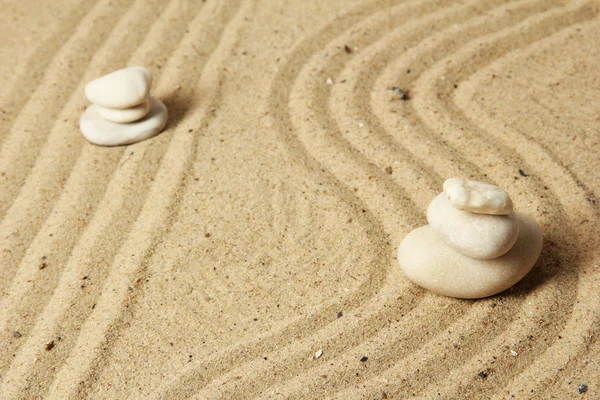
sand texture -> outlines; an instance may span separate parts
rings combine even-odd
[[[600,390],[600,3],[595,0],[444,1],[440,0],[362,1],[186,0],[4,0],[0,18],[0,399],[512,399],[599,399]],[[545,234],[541,259],[523,281],[500,295],[474,302],[441,297],[417,287],[402,275],[395,256],[402,237],[426,222],[427,206],[451,176],[483,180],[506,189],[518,211],[534,216]],[[131,65],[144,65],[155,75],[152,93],[169,107],[169,124],[159,136],[130,146],[106,148],[87,143],[77,126],[85,106],[84,84],[101,75]]]

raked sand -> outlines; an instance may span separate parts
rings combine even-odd
[[[448,1],[434,0],[379,1],[139,0],[5,0],[0,19],[0,399],[597,399],[600,395],[600,50],[600,4],[593,0]],[[508,190],[517,210],[535,217],[545,236],[541,259],[521,283],[498,296],[476,301],[450,299],[422,290],[403,277],[396,259],[398,244],[409,231],[426,223],[426,209],[446,178],[456,176],[490,182]],[[155,76],[152,93],[167,104],[170,119],[163,134],[128,147],[103,148],[89,144],[78,130],[79,117],[88,104],[82,88],[92,79],[128,65],[145,65]]]

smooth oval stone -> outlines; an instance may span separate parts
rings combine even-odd
[[[150,107],[150,103],[148,99],[145,99],[142,103],[132,107],[125,109],[118,109],[108,108],[96,105],[96,109],[101,116],[109,121],[117,123],[126,123],[133,122],[139,120],[148,114]]]
[[[512,201],[506,192],[501,188],[497,186],[477,181],[458,178],[450,178],[445,181],[443,185],[443,189],[446,196],[454,207],[463,210],[477,213],[499,215],[509,214],[513,209],[513,205]]]
[[[462,254],[444,243],[436,232],[428,225],[415,229],[406,236],[401,243],[398,252],[398,259],[402,272],[414,283],[438,294],[451,297],[475,299],[491,296],[507,289],[519,281],[529,272],[536,262],[541,252],[543,240],[541,231],[534,219],[522,213],[516,213],[516,217],[519,224],[519,234],[516,242],[510,250],[502,256],[494,259],[486,260],[473,259]]]
[[[166,126],[168,112],[165,105],[159,100],[150,96],[150,110],[144,118],[136,122],[125,124],[114,123],[103,118],[98,111],[98,107],[94,103],[85,110],[80,120],[80,129],[86,139],[95,144],[105,146],[112,146],[132,144],[146,139],[156,135]]]
[[[139,67],[131,67],[115,71],[91,81],[85,86],[85,94],[89,101],[103,107],[117,109],[123,109],[135,106],[143,102],[148,95],[152,84],[152,74],[147,68]]]
[[[429,224],[433,230],[439,234],[444,242],[458,251],[467,256],[479,259],[489,259],[498,257],[510,250],[518,236],[519,228],[514,211],[506,215],[497,215],[479,214],[461,210],[454,207],[442,192],[430,203],[427,214]]]

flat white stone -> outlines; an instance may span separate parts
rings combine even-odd
[[[152,83],[152,74],[147,68],[136,66],[118,70],[91,81],[85,86],[85,94],[89,101],[103,107],[117,109],[123,109],[135,106],[143,102],[148,96]]]
[[[534,219],[522,213],[516,213],[519,226],[519,236],[513,247],[501,257],[488,260],[479,260],[468,257],[458,252],[443,242],[438,234],[428,225],[415,229],[404,238],[398,250],[398,258],[401,269],[405,276],[416,284],[441,295],[459,298],[468,298],[473,299],[491,296],[507,289],[519,281],[529,272],[536,262],[541,252],[543,240],[541,231]]]
[[[132,123],[122,124],[111,122],[103,118],[98,112],[97,106],[94,103],[85,110],[80,120],[80,130],[86,139],[95,144],[105,146],[112,146],[132,144],[154,136],[160,132],[166,125],[168,112],[166,106],[159,100],[150,96],[150,112],[142,119]]]
[[[510,213],[513,209],[513,204],[509,196],[504,190],[497,186],[477,181],[458,178],[450,178],[444,182],[443,189],[446,196],[454,207],[462,210],[485,214],[504,215]]]
[[[98,112],[101,116],[109,121],[117,123],[127,123],[137,121],[141,119],[149,113],[150,107],[150,103],[148,99],[145,99],[142,103],[132,107],[125,109],[118,109],[108,108],[97,105],[96,106]]]
[[[489,259],[501,256],[511,248],[517,239],[519,228],[514,212],[504,215],[497,215],[479,214],[454,208],[444,193],[440,193],[429,205],[427,216],[429,224],[445,243],[466,256],[479,259]]]

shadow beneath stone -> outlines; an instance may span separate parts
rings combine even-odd
[[[184,93],[180,90],[176,90],[165,96],[161,97],[161,102],[162,100],[168,110],[168,121],[165,130],[171,129],[175,129],[186,116],[193,112],[199,103],[198,96],[190,93]]]
[[[525,297],[538,287],[547,283],[558,276],[558,284],[563,281],[566,285],[570,281],[577,280],[577,268],[566,268],[569,266],[574,266],[578,265],[578,256],[571,243],[565,242],[565,238],[556,238],[552,236],[544,238],[542,250],[538,260],[530,272],[519,282],[504,292],[497,295],[499,297]],[[563,243],[561,246],[556,243]]]

